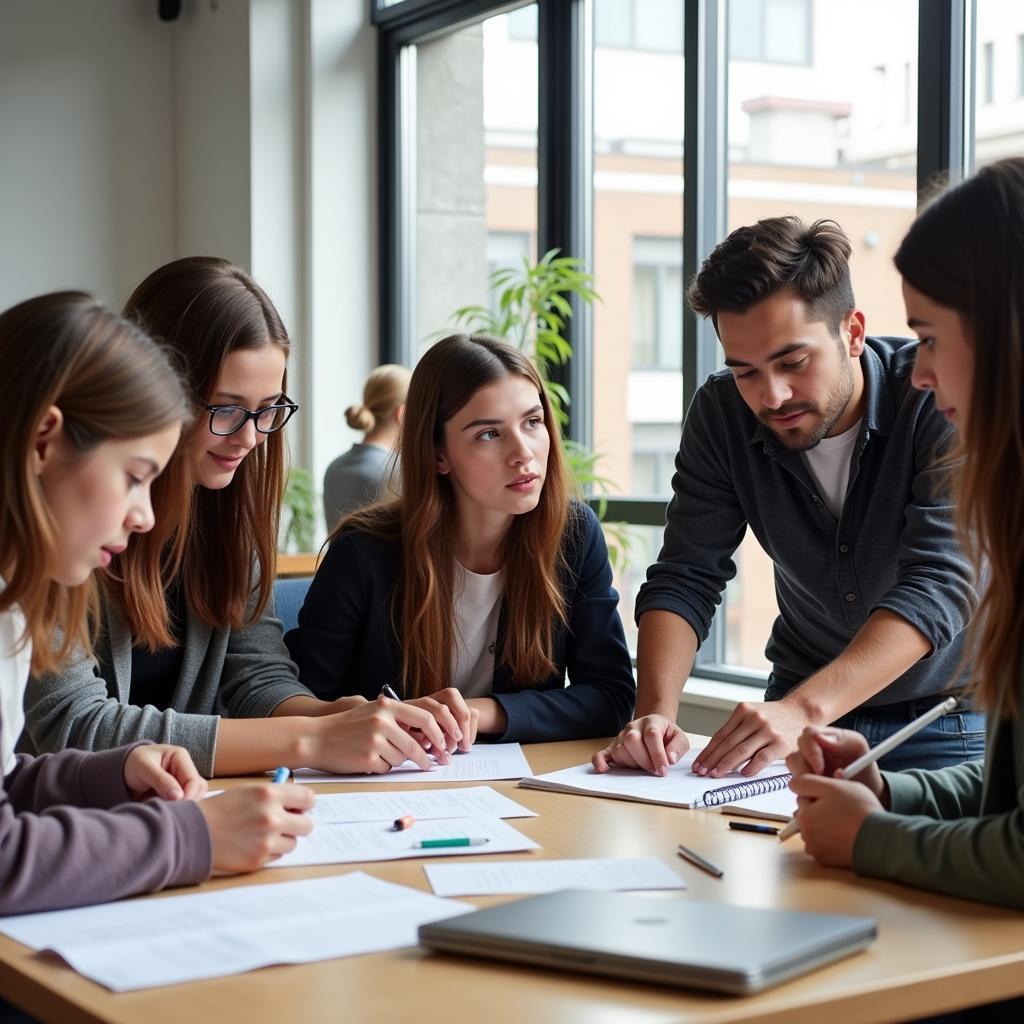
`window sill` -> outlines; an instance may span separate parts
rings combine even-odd
[[[680,707],[699,707],[716,711],[731,712],[735,705],[744,701],[764,701],[764,687],[753,686],[695,677],[690,677],[686,683],[680,701]]]

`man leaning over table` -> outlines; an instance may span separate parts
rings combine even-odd
[[[765,651],[773,667],[763,702],[741,702],[693,764],[697,772],[714,778],[738,769],[750,776],[791,751],[805,725],[834,723],[863,732],[872,746],[966,682],[962,658],[964,631],[975,598],[969,564],[957,546],[949,496],[935,462],[946,450],[953,430],[928,393],[910,386],[916,344],[904,338],[866,337],[864,315],[855,305],[849,271],[850,243],[836,222],[777,217],[735,230],[713,251],[687,291],[693,311],[713,320],[728,368],[712,375],[697,392],[685,419],[662,550],[635,602],[639,628],[637,716],[592,761],[599,772],[613,765],[662,774],[687,751],[688,740],[675,721],[680,693],[728,580],[736,573],[733,556],[748,526],[773,562],[779,611]],[[983,716],[963,703],[892,754],[882,768],[935,768],[984,756]]]

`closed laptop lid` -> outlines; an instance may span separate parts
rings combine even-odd
[[[431,949],[493,957],[742,994],[755,992],[863,948],[876,936],[875,921],[858,917],[785,910],[741,907],[692,900],[571,890],[525,899],[420,927],[420,941]]]

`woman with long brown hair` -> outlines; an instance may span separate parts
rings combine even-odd
[[[101,749],[140,737],[175,742],[188,749],[203,775],[243,774],[281,766],[318,768],[335,772],[383,770],[412,756],[424,769],[430,764],[410,729],[420,729],[443,745],[443,737],[428,713],[389,700],[321,702],[299,683],[271,605],[277,533],[286,452],[281,429],[298,408],[286,396],[287,331],[268,296],[248,274],[223,259],[196,257],[177,260],[154,271],[135,289],[124,311],[176,353],[186,372],[196,420],[152,492],[158,526],[136,545],[116,555],[102,577],[101,631],[93,654],[85,650],[60,672],[35,677],[26,697],[26,739],[34,752],[67,748]]]
[[[897,251],[894,261],[902,276],[909,324],[921,338],[912,382],[933,393],[936,405],[960,432],[960,450],[951,457],[961,538],[986,586],[972,628],[974,694],[987,713],[986,759],[934,771],[880,772],[873,767],[849,783],[832,777],[867,749],[858,733],[832,729],[806,730],[790,761],[800,805],[797,816],[807,851],[821,863],[971,899],[1024,909],[1024,466],[1024,158],[995,162],[939,197],[920,214]]]
[[[601,526],[588,506],[574,500],[555,418],[536,369],[519,350],[487,336],[455,334],[430,347],[412,373],[402,430],[400,497],[342,519],[306,598],[297,627],[285,637],[304,683],[325,700],[353,694],[373,699],[387,683],[408,701],[431,712],[445,731],[449,747],[469,748],[478,732],[507,741],[539,741],[604,735],[617,731],[631,714],[635,690]]]
[[[295,846],[294,836],[310,832],[310,821],[300,812],[314,803],[301,786],[248,785],[205,801],[206,786],[184,748],[139,742],[103,753],[68,751],[35,759],[13,751],[23,722],[22,697],[29,671],[57,670],[70,651],[90,649],[89,613],[94,604],[93,576],[154,527],[150,488],[171,456],[190,411],[183,387],[165,354],[145,333],[80,292],[61,292],[28,300],[0,314],[0,406],[6,411],[4,444],[0,452],[0,875],[0,915],[71,907],[206,879],[213,869],[228,872],[251,870]]]

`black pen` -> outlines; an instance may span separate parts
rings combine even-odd
[[[677,854],[713,876],[721,878],[723,875],[723,871],[700,855],[682,844],[677,844]]]
[[[744,822],[729,821],[728,827],[733,830],[751,832],[770,835],[778,835],[779,829],[775,827]]]
[[[385,683],[381,688],[380,695],[384,696],[390,699],[401,702],[401,699],[393,688],[389,684]]]

